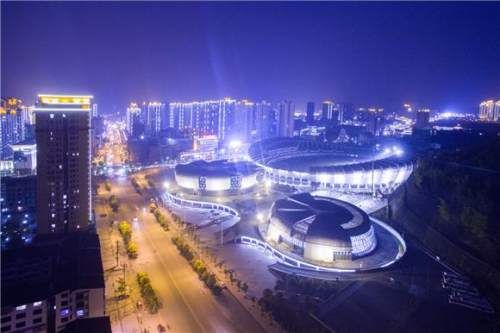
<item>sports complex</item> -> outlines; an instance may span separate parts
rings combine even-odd
[[[389,266],[400,259],[406,251],[406,245],[402,237],[390,226],[369,216],[364,210],[345,200],[339,200],[334,193],[343,193],[348,196],[381,201],[381,195],[390,193],[407,180],[413,169],[413,164],[398,147],[370,149],[349,145],[328,144],[301,138],[274,138],[255,143],[249,149],[249,156],[252,161],[230,161],[226,160],[208,161],[199,160],[175,166],[166,193],[163,197],[166,204],[181,209],[210,211],[215,220],[204,224],[218,231],[220,240],[224,231],[240,223],[238,236],[233,241],[256,246],[275,258],[280,263],[298,271],[349,272],[373,270]],[[286,185],[284,191],[272,185]],[[226,221],[224,225],[218,221]]]
[[[224,160],[210,161],[199,160],[185,164],[178,164],[175,168],[175,180],[178,186],[196,193],[213,194],[225,193],[228,194],[248,190],[255,186],[259,180],[259,172],[260,168],[254,164],[246,161],[231,162]]]
[[[405,157],[403,151],[396,146],[379,149],[369,149],[358,146],[342,144],[325,143],[312,140],[311,139],[295,138],[273,138],[254,143],[249,150],[249,157],[265,170],[265,179],[273,183],[292,186],[306,191],[312,189],[324,189],[342,192],[361,193],[390,193],[407,180],[413,170],[413,163]]]

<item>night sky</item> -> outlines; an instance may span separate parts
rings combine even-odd
[[[305,101],[330,99],[362,105],[396,106],[408,101],[435,108],[447,108],[459,111],[475,111],[479,102],[486,98],[500,98],[500,3],[263,3],[189,3],[129,2],[11,3],[1,2],[1,62],[2,96],[19,96],[31,104],[37,93],[92,93],[103,111],[122,110],[132,100],[186,101],[224,97],[278,100],[293,99],[301,109]]]

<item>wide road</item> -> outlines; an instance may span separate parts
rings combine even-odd
[[[163,308],[160,314],[160,322],[164,325],[168,324],[173,332],[263,332],[262,328],[246,309],[231,295],[225,290],[221,296],[214,296],[202,283],[184,258],[180,255],[170,239],[173,235],[173,231],[167,232],[163,231],[154,219],[153,215],[144,209],[147,204],[147,199],[137,194],[127,178],[123,177],[112,180],[112,193],[104,193],[104,197],[114,193],[121,202],[119,211],[115,218],[119,220],[124,219],[131,221],[137,216],[139,222],[133,223],[133,240],[137,242],[139,249],[139,258],[135,260],[129,260],[128,269],[136,272],[143,271],[149,274],[154,288],[158,291],[163,303]],[[147,327],[155,327],[153,323]],[[147,315],[143,321],[148,321]]]

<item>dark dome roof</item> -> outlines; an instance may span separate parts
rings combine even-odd
[[[254,163],[242,161],[236,162],[232,162],[225,160],[208,161],[200,160],[185,164],[176,164],[175,171],[178,175],[200,177],[200,176],[209,177],[228,177],[240,175],[244,176],[249,175],[258,171],[259,167],[254,164]]]
[[[273,207],[272,215],[277,218],[293,232],[298,232],[303,233],[307,241],[314,242],[333,244],[337,246],[350,246],[350,237],[363,234],[369,231],[371,223],[367,214],[360,209],[353,205],[336,199],[315,196],[315,198],[308,193],[301,193],[282,199],[276,201]]]

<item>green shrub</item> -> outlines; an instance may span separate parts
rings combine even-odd
[[[138,256],[138,247],[136,243],[132,241],[129,241],[127,245],[127,253],[129,257],[129,258],[136,259]]]
[[[152,286],[148,274],[143,272],[139,272],[136,276],[136,279],[139,286],[141,295],[145,302],[146,307],[150,313],[157,313],[160,308],[161,308],[162,304],[160,300],[156,294]]]
[[[121,221],[118,226],[118,229],[123,239],[125,244],[128,244],[131,239],[132,229],[130,224],[126,221]]]

